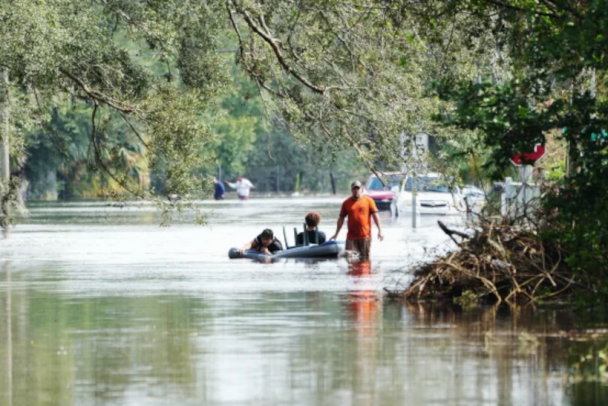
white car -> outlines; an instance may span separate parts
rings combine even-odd
[[[466,205],[458,187],[452,187],[448,185],[442,175],[435,173],[430,173],[423,175],[416,176],[416,214],[435,214],[439,215],[460,214],[466,212]],[[392,188],[394,196],[391,209],[391,212],[398,216],[412,213],[413,193],[412,195],[413,185],[412,176],[408,175],[400,185],[400,186]]]
[[[466,185],[462,187],[462,194],[465,201],[469,209],[474,212],[479,212],[485,206],[486,200],[486,196],[485,192],[481,189],[473,185]]]

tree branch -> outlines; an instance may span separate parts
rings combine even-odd
[[[73,81],[90,97],[96,101],[101,102],[121,112],[129,114],[134,112],[137,110],[131,106],[127,106],[123,105],[123,103],[101,93],[91,88],[87,85],[79,78],[70,72],[60,67],[59,71],[65,75]]]
[[[237,26],[229,6],[229,1],[227,0],[225,4],[231,24],[237,36],[239,44],[239,51],[241,59],[242,60],[244,60],[244,50],[243,41],[241,36],[240,31]]]
[[[127,124],[133,132],[146,148],[147,149],[149,149],[149,145],[146,143],[141,135],[135,128],[122,111],[118,111],[118,112],[123,119]]]
[[[91,132],[91,140],[93,144],[96,159],[97,163],[101,166],[102,170],[106,173],[119,185],[128,192],[139,198],[143,198],[143,195],[130,189],[125,182],[118,179],[107,166],[103,160],[100,148],[96,138],[96,123],[95,125],[97,111],[100,105],[94,99],[94,106],[91,118],[92,129]]]
[[[484,0],[487,2],[496,6],[500,7],[514,11],[523,12],[531,12],[533,11],[525,8],[514,6],[510,4],[506,4],[496,0]],[[535,11],[533,13],[536,15],[549,17],[554,18],[560,18],[560,16],[556,14],[551,13],[547,13]]]
[[[315,85],[289,65],[285,59],[278,44],[276,39],[266,33],[258,26],[257,26],[253,20],[245,10],[242,10],[241,13],[250,28],[262,38],[266,42],[271,46],[280,64],[286,71],[292,75],[308,88],[317,93],[321,94],[325,94],[325,87]]]

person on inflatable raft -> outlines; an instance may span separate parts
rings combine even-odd
[[[272,229],[266,229],[254,239],[246,244],[238,250],[239,254],[243,254],[247,250],[253,249],[257,250],[262,253],[273,255],[275,252],[283,250],[282,244],[279,240],[275,238]]]
[[[316,212],[310,212],[305,216],[306,232],[308,234],[307,239],[309,243],[318,244],[323,244],[326,240],[326,233],[319,231],[317,231],[317,227],[321,220],[320,214]],[[299,246],[305,245],[305,237],[304,232],[300,232],[296,238],[296,245]]]

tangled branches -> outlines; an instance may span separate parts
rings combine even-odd
[[[430,263],[423,264],[414,270],[414,282],[402,292],[390,292],[392,296],[396,295],[407,300],[436,299],[454,299],[465,295],[498,303],[505,301],[509,303],[524,302],[534,302],[565,297],[571,294],[575,288],[583,287],[573,274],[565,262],[566,252],[558,243],[543,241],[536,231],[524,228],[495,219],[482,219],[472,234],[452,230],[439,221],[440,227],[461,249],[443,256]]]

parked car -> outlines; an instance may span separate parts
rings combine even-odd
[[[463,185],[461,193],[468,208],[474,212],[478,212],[482,209],[486,202],[486,193],[481,189],[473,185]]]
[[[404,175],[398,172],[387,172],[382,174],[382,177],[385,183],[384,185],[378,177],[374,174],[370,175],[366,183],[364,194],[372,198],[375,202],[378,210],[390,210],[393,199],[393,195],[392,188],[399,185]]]
[[[464,213],[466,209],[463,197],[458,187],[448,185],[443,176],[437,173],[430,173],[423,175],[416,176],[416,214],[438,214],[443,215]],[[413,188],[413,177],[408,175],[402,183],[398,186],[393,188],[394,197],[392,202],[391,211],[398,216],[405,214],[412,214]]]

